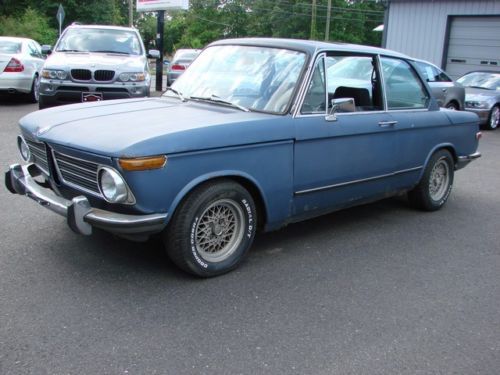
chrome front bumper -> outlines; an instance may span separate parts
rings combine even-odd
[[[166,225],[167,214],[157,214],[135,215],[122,214],[91,207],[88,199],[84,196],[78,196],[70,200],[57,195],[49,188],[43,186],[34,179],[41,173],[34,164],[23,165],[13,164],[5,174],[5,184],[8,190],[14,194],[26,195],[44,207],[67,218],[68,225],[74,232],[85,235],[91,235],[93,226],[109,232],[127,237],[143,237],[162,231]]]
[[[462,168],[469,164],[472,161],[480,157],[481,157],[481,153],[477,151],[477,152],[474,153],[469,155],[462,156],[458,156],[456,166],[455,164],[455,169],[457,170]]]

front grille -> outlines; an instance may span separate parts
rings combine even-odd
[[[96,70],[94,73],[94,77],[95,81],[110,81],[114,78],[115,72],[110,70]]]
[[[25,140],[28,146],[34,163],[38,167],[48,175],[49,173],[49,169],[47,156],[46,147],[44,143],[31,141],[29,140]]]
[[[91,79],[91,71],[87,69],[72,69],[71,72],[71,77],[72,75],[73,79],[83,81],[90,81]]]
[[[54,151],[53,150],[54,159],[59,175],[63,182],[69,185],[85,191],[100,195],[97,178],[98,168],[98,164],[70,156]]]

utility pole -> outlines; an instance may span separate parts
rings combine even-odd
[[[312,0],[312,9],[311,24],[310,39],[312,40],[316,39],[316,0]]]
[[[331,8],[331,0],[328,0],[327,10],[327,14],[325,32],[325,41],[327,41],[329,40],[330,26]]]
[[[160,52],[160,58],[156,62],[156,91],[162,91],[163,69],[163,62],[164,46],[163,48],[164,31],[165,11],[160,9],[157,13],[157,47]]]
[[[129,27],[132,27],[133,25],[133,0],[128,0],[129,6],[128,12],[129,18]]]

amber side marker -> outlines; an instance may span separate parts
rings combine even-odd
[[[158,169],[164,167],[167,161],[167,158],[164,154],[159,156],[146,157],[136,158],[120,158],[119,163],[122,169],[128,171],[140,171],[145,170]]]

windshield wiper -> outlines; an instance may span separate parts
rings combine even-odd
[[[481,89],[488,90],[493,90],[491,89],[486,87],[480,86],[467,86],[471,88]]]
[[[182,102],[186,102],[187,100],[180,92],[170,87],[167,87],[166,91],[165,92],[171,91],[175,94],[180,98]]]
[[[237,108],[245,112],[251,111],[247,108],[236,103],[231,102],[223,99],[213,94],[209,97],[203,97],[191,96],[190,99],[205,101],[224,104],[229,105],[235,108]]]
[[[85,51],[73,49],[60,49],[62,50],[57,50],[57,52],[73,52],[86,53],[89,51]]]
[[[96,50],[91,52],[100,53],[108,53],[124,55],[130,55],[130,53],[120,51],[106,50]]]

